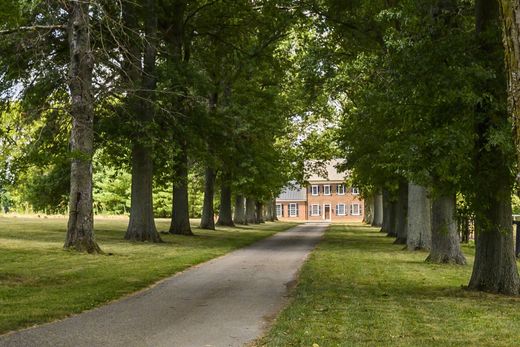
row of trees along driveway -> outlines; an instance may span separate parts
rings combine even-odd
[[[189,220],[188,174],[194,166],[202,167],[205,179],[201,228],[215,228],[213,199],[219,195],[219,225],[261,222],[266,210],[270,219],[274,219],[273,199],[288,179],[305,180],[301,173],[305,159],[345,157],[344,168],[351,170],[353,184],[361,186],[375,224],[410,250],[430,249],[429,262],[465,264],[454,217],[458,206],[464,205],[474,219],[476,234],[476,255],[469,289],[518,295],[520,284],[512,243],[511,200],[517,168],[519,89],[518,1],[488,1],[436,0],[425,3],[412,0],[349,2],[333,0],[299,2],[280,0],[219,2],[206,0],[74,1],[7,1],[2,4],[0,35],[0,85],[3,111],[20,115],[20,125],[39,120],[36,131],[63,119],[60,131],[35,136],[26,143],[62,143],[49,151],[49,158],[66,158],[71,161],[68,231],[64,247],[92,253],[100,252],[93,231],[92,159],[95,152],[102,153],[105,162],[132,169],[130,222],[124,238],[135,241],[162,242],[153,221],[153,185],[168,182],[173,188],[171,233],[192,235]],[[15,153],[20,133],[6,128],[2,142],[3,184],[13,184],[18,162]]]

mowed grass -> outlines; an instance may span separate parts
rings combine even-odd
[[[463,246],[469,262],[466,266],[428,264],[424,262],[427,252],[405,252],[402,245],[392,245],[393,239],[387,238],[373,228],[334,225],[326,233],[325,238],[303,267],[299,283],[294,292],[292,301],[277,319],[269,333],[257,344],[265,346],[476,346],[518,346],[520,342],[520,299],[468,291],[463,288],[468,283],[471,273],[474,251],[471,246]]]
[[[122,240],[128,222],[124,219],[97,219],[95,224],[97,240],[105,255],[87,255],[62,250],[66,227],[66,218],[24,218],[0,217],[0,333],[54,320],[98,306],[146,287],[161,279],[194,265],[219,256],[295,225],[288,223],[271,223],[235,228],[220,228],[216,231],[205,231],[194,228],[195,237],[161,234],[164,244],[132,243]],[[158,220],[157,225],[159,231],[168,231],[169,220]]]

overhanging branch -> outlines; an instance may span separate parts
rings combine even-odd
[[[5,35],[14,33],[18,32],[27,31],[48,30],[61,29],[66,29],[66,25],[35,25],[33,26],[23,26],[15,28],[0,30],[0,35]]]

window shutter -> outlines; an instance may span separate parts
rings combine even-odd
[[[337,204],[335,208],[336,208],[335,212],[337,216],[339,212],[339,205]]]
[[[297,218],[299,215],[299,206],[300,205],[296,204],[296,214]]]
[[[322,206],[320,205],[318,205],[318,213],[321,217],[322,213]]]
[[[285,205],[281,204],[281,216],[284,217],[284,206]]]

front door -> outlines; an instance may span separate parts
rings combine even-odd
[[[331,218],[331,206],[329,205],[324,205],[324,219],[326,220],[330,220]]]

